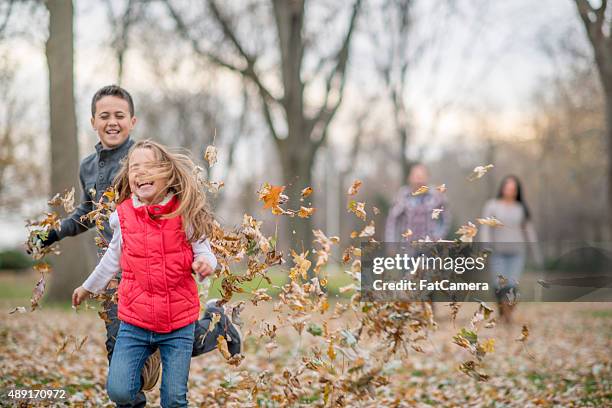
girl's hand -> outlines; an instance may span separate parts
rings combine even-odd
[[[77,306],[92,293],[90,292],[81,286],[74,290],[72,297],[72,305],[76,307]]]
[[[214,272],[211,266],[206,260],[202,259],[196,259],[192,264],[192,268],[195,273],[199,276],[199,280],[201,281],[205,278],[210,275]]]

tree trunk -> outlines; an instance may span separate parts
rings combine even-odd
[[[49,84],[51,171],[51,189],[53,193],[61,192],[79,184],[77,173],[79,162],[74,94],[73,55],[73,6],[71,1],[63,0],[48,0],[45,4],[49,12],[49,35],[46,45],[46,52],[49,74]],[[88,271],[87,257],[81,255],[87,253],[85,244],[82,239],[69,239],[61,243],[62,256],[52,259],[54,270],[48,295],[48,299],[68,301],[73,289],[81,284]]]
[[[284,192],[289,198],[289,208],[295,209],[299,209],[300,203],[300,193],[305,188],[311,186],[312,180],[311,170],[313,165],[314,155],[309,152],[303,147],[295,143],[280,143],[280,155],[284,178],[284,184],[286,188]],[[294,217],[286,217],[286,232],[287,236],[281,240],[289,243],[291,248],[299,252],[309,250],[312,246],[312,230],[313,224],[311,218],[300,218],[296,216]],[[310,202],[314,199],[313,197],[317,192],[307,198]]]
[[[605,114],[606,126],[605,130],[606,134],[607,152],[608,163],[607,164],[607,210],[608,240],[612,235],[612,90],[605,92]]]

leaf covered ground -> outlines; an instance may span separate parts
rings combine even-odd
[[[317,372],[305,358],[320,339],[317,320],[310,322],[300,336],[292,325],[278,328],[273,339],[265,335],[272,305],[263,302],[257,306],[249,304],[243,313],[246,337],[245,358],[238,367],[229,366],[218,351],[192,359],[189,385],[189,399],[192,406],[320,406],[344,400],[347,406],[483,406],[487,407],[506,406],[524,407],[531,406],[612,406],[611,378],[612,310],[609,304],[584,303],[520,304],[516,312],[514,325],[479,329],[478,336],[496,339],[479,369],[490,377],[483,383],[459,371],[459,365],[470,358],[470,352],[454,342],[452,337],[469,324],[478,304],[462,304],[455,322],[451,322],[449,306],[443,303],[436,304],[434,310],[438,325],[417,350],[400,351],[371,376],[361,375],[350,386],[368,391],[327,386],[325,378],[334,379],[332,374]],[[69,394],[68,404],[74,406],[111,406],[104,390],[107,366],[104,344],[104,323],[93,310],[75,312],[56,308],[42,308],[33,313],[0,314],[0,388],[65,388]],[[349,366],[344,354],[332,348],[323,349],[321,359],[331,361],[336,374],[340,377]],[[329,330],[355,326],[355,314],[348,312],[341,317],[329,320]],[[376,336],[363,340],[362,355],[367,356],[368,347],[376,348]],[[159,390],[157,386],[148,396],[152,406],[159,405]],[[530,328],[526,342],[519,341],[523,324]],[[3,395],[1,403],[8,406],[15,404]],[[382,382],[372,390],[367,382]],[[349,398],[352,394],[359,395],[358,399]]]

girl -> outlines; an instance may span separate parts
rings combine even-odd
[[[483,217],[494,217],[503,223],[502,227],[496,227],[482,226],[480,239],[484,242],[492,244],[493,250],[490,263],[491,270],[494,275],[493,279],[498,301],[500,317],[507,323],[511,323],[511,315],[515,304],[514,298],[517,294],[518,284],[525,265],[526,247],[525,242],[537,242],[536,232],[531,220],[529,209],[523,197],[521,183],[515,175],[507,175],[502,181],[496,198],[488,201],[483,210]],[[535,248],[534,254],[538,263],[540,260],[539,251]],[[499,274],[503,277],[504,285],[500,284]]]
[[[141,371],[146,359],[159,348],[163,367],[161,390],[162,407],[187,406],[187,382],[193,345],[195,324],[199,316],[200,305],[196,283],[191,274],[193,270],[201,280],[212,273],[217,263],[206,238],[211,232],[213,218],[207,206],[205,196],[193,175],[194,164],[187,156],[173,153],[156,142],[145,140],[135,143],[115,180],[118,196],[116,211],[111,214],[109,221],[114,233],[108,249],[91,275],[73,294],[73,305],[79,305],[90,293],[100,293],[121,268],[122,274],[119,289],[118,315],[121,322],[109,371],[107,389],[110,399],[118,404],[129,404],[141,388]]]

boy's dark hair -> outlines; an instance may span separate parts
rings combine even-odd
[[[109,85],[99,89],[94,95],[92,99],[91,107],[92,117],[96,116],[95,115],[96,109],[96,103],[101,99],[106,96],[114,96],[123,99],[128,102],[130,114],[132,116],[134,116],[134,105],[133,100],[131,96],[128,91],[121,87],[117,85]]]

